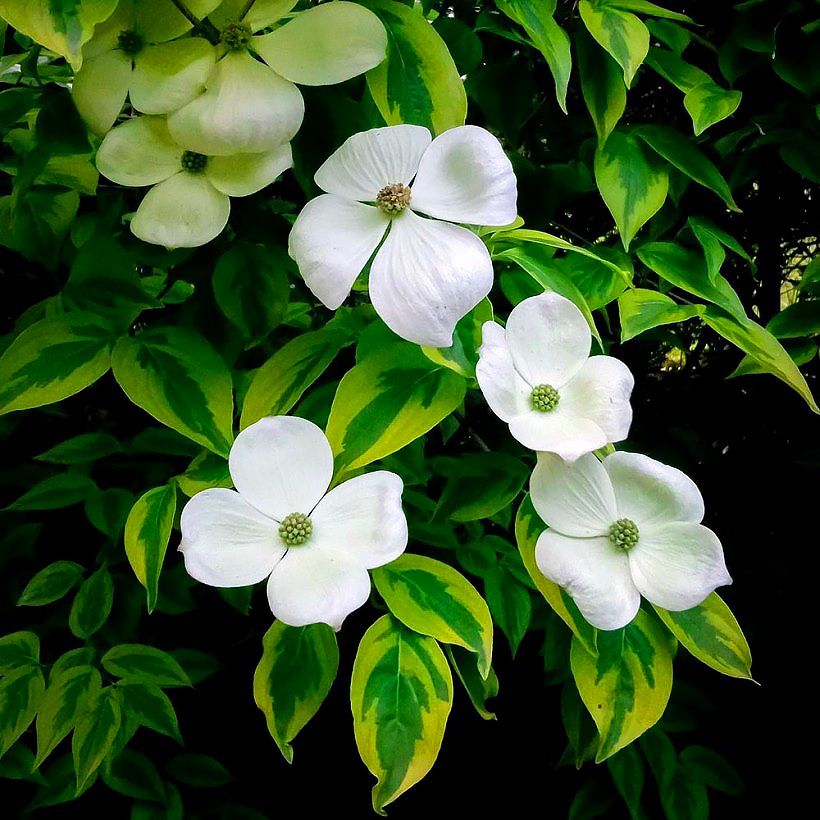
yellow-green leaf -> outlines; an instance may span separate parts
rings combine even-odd
[[[733,114],[741,102],[741,91],[725,90],[710,79],[686,91],[684,98],[684,106],[692,118],[694,134],[699,135],[709,127]]]
[[[630,87],[636,72],[646,57],[649,47],[649,32],[645,24],[634,14],[608,6],[596,5],[588,0],[580,0],[579,9],[582,20],[591,35],[616,61],[622,67],[625,85]]]
[[[451,672],[442,651],[434,639],[412,632],[388,614],[375,621],[362,638],[354,664],[351,681],[351,702],[356,743],[363,762],[378,779],[372,794],[373,808],[381,815],[385,814],[383,808],[426,775],[438,755],[452,703],[453,688]]]
[[[335,635],[331,627],[321,623],[295,628],[276,620],[263,638],[263,654],[254,674],[253,685],[255,703],[263,713],[270,733],[286,760],[292,763],[293,751],[290,743],[316,713],[326,697],[337,674],[339,655]]]
[[[655,607],[659,616],[674,635],[691,654],[715,670],[732,677],[751,679],[751,652],[747,641],[736,619],[727,605],[716,593],[712,593],[701,605],[682,612],[672,612]]]
[[[38,666],[30,664],[9,672],[0,681],[0,758],[10,748],[33,721],[45,690],[45,685],[42,672]]]
[[[634,740],[659,720],[665,710],[672,688],[672,640],[662,627],[643,611],[639,611],[634,620],[623,629],[597,632],[597,656],[590,654],[577,639],[573,639],[570,658],[572,673],[582,700],[597,726],[600,738],[596,762],[603,761]]]
[[[595,125],[599,144],[603,144],[623,115],[626,105],[626,88],[621,70],[614,60],[585,34],[581,31],[577,37],[579,69],[583,97]]]
[[[95,772],[112,748],[121,724],[121,706],[119,694],[113,686],[107,686],[85,702],[85,706],[77,721],[72,738],[72,750],[78,793]]]
[[[0,676],[22,667],[36,666],[39,658],[40,644],[38,636],[30,631],[20,631],[0,637]]]
[[[667,295],[650,289],[634,288],[623,293],[618,299],[619,314],[621,326],[621,341],[625,342],[645,331],[662,325],[679,323],[703,314],[705,310],[705,305],[680,305]]]
[[[103,626],[109,615],[112,607],[114,591],[112,579],[107,568],[103,566],[83,582],[74,599],[69,616],[69,626],[73,634],[79,638],[86,639]]]
[[[456,570],[445,563],[423,556],[405,553],[389,564],[373,570],[372,575],[376,587],[394,616],[411,629],[440,641],[461,646],[478,654],[478,670],[485,679],[489,673],[492,655],[493,626],[488,606],[473,585]]]

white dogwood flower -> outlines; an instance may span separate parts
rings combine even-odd
[[[280,621],[296,627],[323,621],[338,630],[347,615],[365,603],[371,591],[368,570],[391,562],[405,550],[408,536],[407,523],[401,506],[402,480],[392,472],[378,471],[354,477],[327,492],[333,473],[333,455],[325,434],[312,422],[296,417],[267,417],[247,427],[237,436],[229,455],[229,470],[236,489],[206,489],[189,500],[181,514],[182,551],[187,571],[195,579],[215,587],[249,586],[268,578],[267,591],[271,611]]]
[[[267,28],[291,11],[297,0],[258,0],[242,20],[237,19],[246,3],[241,0],[226,0],[208,19],[221,30],[221,44],[212,48],[218,60],[205,84],[205,92],[169,116],[169,129],[178,142],[206,155],[229,155],[238,152],[263,152],[289,140],[299,131],[304,115],[304,101],[295,83],[306,85],[328,85],[342,82],[378,65],[386,57],[387,37],[384,27],[376,15],[361,5],[340,0],[304,10],[270,33],[254,36],[254,32]],[[264,62],[257,61],[250,51],[258,55]]]
[[[630,397],[634,384],[632,373],[620,360],[605,355],[589,357],[592,333],[580,310],[569,300],[555,293],[546,293],[523,300],[512,310],[505,328],[494,322],[486,322],[482,327],[483,339],[476,368],[476,377],[483,394],[493,412],[508,424],[513,437],[530,449],[556,453],[568,461],[626,437],[632,420]]]
[[[246,196],[262,189],[293,164],[290,145],[286,143],[266,153],[210,157],[185,149],[172,139],[164,117],[138,117],[117,126],[106,135],[99,148],[96,159],[98,170],[111,181],[128,186],[153,186],[144,197],[130,223],[131,230],[139,239],[171,248],[200,246],[213,239],[223,230],[229,217],[231,196]]]
[[[613,630],[627,625],[639,610],[641,594],[653,604],[671,611],[684,611],[700,604],[719,586],[731,583],[718,537],[701,523],[705,505],[696,484],[679,470],[638,453],[615,452],[601,462],[590,453],[570,465],[555,455],[540,453],[530,483],[531,499],[536,510],[550,528],[539,536],[535,552],[536,564],[544,576],[565,588],[587,620],[598,629]]]
[[[485,129],[470,125],[455,127],[432,139],[427,128],[414,125],[397,125],[369,130],[350,137],[315,173],[315,182],[325,193],[310,201],[298,216],[289,237],[289,250],[310,290],[327,308],[336,309],[346,298],[354,282],[370,258],[369,293],[376,312],[397,335],[423,346],[449,347],[456,322],[490,292],[494,270],[486,247],[475,233],[453,222],[495,226],[510,224],[516,216],[516,181],[511,164],[497,139]]]
[[[94,36],[83,48],[84,62],[72,81],[72,94],[78,110],[92,131],[102,136],[112,127],[128,95],[135,109],[145,114],[162,114],[176,110],[201,94],[215,63],[214,49],[205,39],[192,37],[170,42],[191,28],[191,24],[170,0],[120,0],[114,14],[96,27]],[[217,0],[185,0],[194,14],[200,17],[216,8]]]

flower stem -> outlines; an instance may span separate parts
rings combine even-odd
[[[194,29],[200,33],[213,44],[217,44],[220,38],[217,30],[208,20],[200,20],[185,4],[182,0],[170,0],[179,11],[192,25]]]
[[[248,13],[256,1],[257,0],[247,0],[240,13],[238,16],[238,21],[242,21]]]

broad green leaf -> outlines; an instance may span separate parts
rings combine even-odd
[[[112,366],[115,378],[130,399],[162,423],[220,455],[227,457],[233,439],[232,428],[233,400],[230,372],[222,359],[204,338],[194,331],[180,327],[153,327],[134,337],[121,337],[112,352]]]
[[[31,664],[13,670],[0,679],[0,758],[11,747],[31,723],[42,700],[45,689],[43,674],[38,666]]]
[[[214,655],[194,649],[177,649],[168,652],[182,667],[192,684],[196,684],[206,679],[223,667]]]
[[[806,336],[814,336],[820,334],[820,301],[800,301],[786,307],[774,316],[766,325],[766,329],[778,339],[795,338]]]
[[[457,69],[444,41],[424,17],[420,7],[411,8],[391,0],[364,0],[363,4],[377,15],[384,25],[388,36],[387,59],[367,73],[367,86],[380,113],[388,125],[407,123],[425,126],[436,135],[451,127],[464,124],[467,107],[466,93]]]
[[[723,89],[710,79],[692,88],[685,93],[684,100],[684,106],[692,118],[694,134],[699,135],[712,125],[728,117],[735,112],[740,103],[742,95],[740,91],[731,91]]]
[[[214,269],[212,285],[217,304],[226,317],[241,331],[246,347],[251,347],[277,327],[285,316],[289,292],[289,284],[285,266],[286,255],[275,246],[263,248],[247,242],[238,242],[219,258]]]
[[[662,325],[679,323],[703,314],[706,308],[702,305],[681,305],[665,294],[650,289],[634,288],[623,293],[618,299],[618,303],[621,328],[621,341],[626,342],[643,332]]]
[[[751,652],[747,641],[737,621],[729,608],[717,593],[713,592],[703,603],[691,609],[680,612],[672,612],[655,607],[656,612],[672,633],[689,652],[708,666],[728,676],[751,680]]]
[[[39,660],[40,642],[37,635],[28,631],[20,631],[0,637],[0,675],[8,673],[22,667],[28,667],[37,664]]]
[[[122,448],[118,440],[108,433],[86,433],[74,437],[58,444],[35,457],[38,460],[47,462],[67,465],[87,463],[98,460],[107,456],[122,453]]]
[[[172,482],[163,486],[150,490],[140,497],[131,509],[126,522],[124,538],[126,555],[137,578],[146,589],[148,612],[153,611],[157,601],[159,579],[166,550],[170,539],[176,508],[176,488]]]
[[[604,144],[623,115],[626,105],[626,90],[621,69],[612,58],[587,36],[580,33],[577,38],[578,62],[583,97],[594,123],[599,144]]]
[[[530,624],[532,605],[529,590],[523,585],[502,564],[496,564],[487,571],[484,576],[485,592],[493,619],[508,639],[513,657]]]
[[[263,638],[263,654],[254,674],[253,687],[255,703],[263,713],[270,733],[287,762],[293,761],[292,740],[317,712],[327,695],[337,674],[339,654],[334,631],[325,624],[314,624],[302,627],[293,627],[276,620]]]
[[[583,617],[571,597],[559,586],[545,577],[539,570],[535,561],[535,548],[538,536],[547,528],[534,509],[528,493],[518,508],[515,523],[516,541],[524,566],[537,589],[550,606],[572,631],[576,639],[593,655],[596,651],[596,630]]]
[[[69,626],[73,634],[79,638],[86,639],[101,628],[105,623],[112,607],[114,590],[112,580],[108,569],[104,566],[84,581],[80,587],[73,601],[69,617]]]
[[[493,627],[489,609],[477,590],[458,571],[446,564],[427,557],[406,553],[389,564],[372,570],[373,581],[392,614],[410,629],[443,642],[463,647],[476,653],[479,672],[484,679],[489,673],[492,656]]]
[[[217,760],[207,755],[201,754],[182,754],[171,759],[166,768],[169,775],[184,784],[200,788],[215,788],[223,786],[235,779],[226,768]]]
[[[660,125],[643,125],[632,129],[632,133],[637,135],[661,156],[693,180],[715,192],[727,205],[731,210],[740,211],[733,198],[728,184],[713,163],[693,145],[691,141],[676,129]]]
[[[199,455],[195,457],[184,473],[176,476],[176,482],[183,493],[190,497],[205,489],[214,488],[228,488],[233,486],[228,466],[226,459],[204,449]]]
[[[662,206],[666,198],[668,187],[668,174],[648,160],[640,143],[634,136],[616,130],[611,133],[606,142],[597,149],[594,162],[595,179],[600,193],[616,224],[625,250],[640,229]]]
[[[711,788],[733,795],[742,795],[746,790],[745,784],[733,766],[723,756],[708,748],[698,745],[690,745],[681,752],[680,759],[681,765],[692,778]]]
[[[579,9],[582,20],[591,35],[615,60],[622,67],[625,85],[630,87],[635,74],[647,55],[649,47],[649,32],[644,23],[633,14],[608,6],[594,4],[588,0],[580,0]]]
[[[47,478],[39,482],[9,505],[6,509],[19,511],[57,509],[73,505],[84,500],[97,490],[96,485],[89,477],[80,472],[68,471]]]
[[[17,602],[17,606],[41,606],[57,600],[65,595],[80,579],[84,571],[83,566],[71,561],[58,561],[49,565],[35,574],[26,586]]]
[[[341,349],[351,341],[349,333],[341,329],[324,328],[320,330],[302,334],[283,346],[261,367],[256,371],[244,399],[239,429],[244,428],[266,416],[285,414],[293,407],[307,389],[325,370]]]
[[[109,369],[111,361],[112,328],[92,314],[78,312],[41,320],[27,327],[0,357],[0,414],[54,403],[77,393],[97,380]]]
[[[685,93],[702,84],[711,82],[709,75],[699,68],[688,63],[678,55],[666,49],[652,46],[646,59],[646,64],[652,68],[665,79]]]
[[[488,710],[486,701],[498,695],[499,683],[495,671],[490,667],[489,674],[483,679],[478,668],[476,655],[457,646],[451,645],[445,645],[444,650],[452,668],[463,685],[474,707],[480,716],[486,720],[496,720],[496,715]]]
[[[647,0],[603,0],[604,4],[611,7],[620,9],[683,22],[690,23],[694,22],[691,18],[683,14],[669,10],[661,6]]]
[[[818,406],[804,377],[793,360],[783,346],[769,331],[747,318],[740,319],[716,308],[709,307],[702,318],[710,327],[751,357],[767,372],[775,376],[791,387],[803,397],[813,412],[820,413]]]
[[[49,676],[49,682],[69,670],[80,667],[91,665],[95,659],[95,650],[91,647],[84,647],[71,650],[60,656],[54,663],[51,668]]]
[[[0,778],[6,778],[16,780],[23,780],[42,784],[46,781],[39,772],[33,769],[34,755],[28,747],[22,743],[15,743],[0,761]],[[0,22],[0,33],[2,33],[2,22]]]
[[[527,33],[533,44],[543,55],[549,67],[554,79],[557,100],[562,110],[567,114],[566,99],[567,90],[572,64],[569,36],[555,21],[554,16],[557,0],[496,0],[496,6],[513,21],[521,25]]]
[[[625,803],[633,820],[640,820],[644,817],[641,807],[641,796],[645,775],[645,768],[642,756],[636,746],[630,745],[622,749],[616,754],[608,758],[606,762],[617,789]]]
[[[600,740],[595,762],[602,762],[630,743],[658,721],[664,712],[672,687],[672,642],[667,633],[643,611],[639,611],[634,620],[623,629],[597,632],[597,657],[589,653],[578,640],[573,640],[571,652],[571,668],[580,696],[598,728]]]
[[[53,670],[43,699],[38,710],[36,722],[37,744],[37,754],[35,763],[38,767],[60,742],[74,727],[88,699],[96,697],[101,688],[101,677],[96,669],[87,665],[80,665],[58,670]]]
[[[335,394],[327,426],[327,435],[336,458],[337,473],[352,470],[395,452],[424,434],[457,408],[463,400],[466,388],[465,380],[447,368],[434,366],[415,346],[404,343],[397,343],[366,357],[343,377]]]
[[[77,720],[72,739],[72,752],[76,777],[76,784],[78,793],[96,771],[112,748],[121,724],[121,704],[118,691],[113,686],[106,686],[95,695],[87,700]]]
[[[129,677],[117,682],[116,687],[121,699],[123,710],[123,719],[133,726],[144,726],[173,738],[182,743],[175,711],[169,698],[156,684],[143,680]]]
[[[134,678],[161,686],[190,686],[190,681],[180,665],[167,653],[154,647],[140,644],[121,644],[108,650],[102,658],[101,664],[109,673],[122,677]]]
[[[378,779],[372,794],[373,808],[378,813],[385,816],[384,807],[425,776],[435,762],[442,740],[452,703],[453,690],[451,673],[443,653],[434,639],[412,632],[388,614],[378,619],[363,635],[354,663],[351,681],[351,702],[356,743],[363,762]]]
[[[134,501],[134,497],[132,493],[121,488],[114,487],[93,492],[85,499],[84,510],[89,521],[95,528],[108,537],[114,542],[118,541],[125,525],[128,513]]]
[[[709,797],[706,789],[701,781],[690,776],[686,770],[679,766],[675,771],[666,789],[660,792],[662,806],[666,817],[676,820],[708,820],[710,812]]]
[[[129,749],[125,749],[114,757],[107,765],[102,768],[102,779],[108,787],[119,793],[135,799],[151,801],[161,803],[165,801],[165,791],[162,779],[151,759],[142,753]]]
[[[481,63],[483,49],[481,41],[471,26],[454,17],[439,15],[433,22],[433,26],[443,39],[455,63],[461,77],[476,69]]]

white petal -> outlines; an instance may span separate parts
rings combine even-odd
[[[496,137],[484,129],[471,124],[449,129],[434,139],[422,158],[412,190],[414,208],[436,218],[479,225],[508,225],[515,219],[517,210],[516,178],[509,160]]]
[[[318,504],[311,515],[312,527],[310,546],[343,553],[360,565],[369,569],[381,566],[395,559],[405,551],[408,538],[407,522],[401,504],[403,483],[400,477],[389,471],[377,471],[352,478],[331,490]]]
[[[296,86],[281,77],[245,52],[228,53],[217,63],[207,83],[207,91],[168,117],[169,130],[179,144],[190,150],[210,156],[266,152],[290,140],[300,128],[304,114],[304,101]]]
[[[188,103],[204,91],[206,82],[212,71],[216,60],[216,49],[202,38],[191,38],[147,47],[134,58],[134,69],[130,81],[130,101],[138,111],[149,114],[162,114],[175,111]]]
[[[292,166],[292,154],[290,144],[286,143],[271,151],[260,154],[237,154],[230,156],[209,157],[204,173],[216,189],[231,196],[245,196],[257,192],[275,180],[283,171]]]
[[[553,529],[565,535],[576,537],[608,536],[610,526],[617,519],[614,492],[607,473],[596,457],[590,454],[583,456],[572,464],[567,464],[559,456],[538,452],[537,463],[530,480],[531,500],[540,517]]]
[[[125,102],[132,70],[132,61],[119,50],[111,50],[92,58],[86,58],[81,68],[74,77],[72,84],[72,96],[77,109],[88,126],[94,133],[102,135],[111,129]]]
[[[289,235],[289,254],[296,262],[301,275],[312,292],[326,307],[336,310],[349,293],[354,282],[385,234],[390,219],[377,208],[328,194],[319,196],[307,203],[298,216]]]
[[[352,78],[376,66],[386,58],[387,36],[384,27],[376,15],[359,5],[340,0],[303,11],[291,21],[267,35],[253,38],[251,46],[278,74],[295,83],[314,86],[335,84]]]
[[[170,249],[181,247],[198,247],[214,239],[225,228],[230,212],[230,201],[228,197],[215,189],[202,174],[180,172],[155,186],[146,194],[131,222],[131,232],[144,241],[164,246]]]
[[[594,422],[588,419],[575,417],[556,411],[545,413],[531,410],[510,419],[510,431],[514,438],[526,447],[537,451],[556,454],[568,462],[573,462],[580,457],[606,445],[608,439],[606,433]]]
[[[139,35],[147,42],[152,43],[170,41],[191,29],[191,23],[174,5],[170,0],[137,0],[133,3],[134,11],[134,27]],[[219,3],[219,0],[185,0],[186,7],[200,20],[214,10]]]
[[[634,383],[634,378],[627,366],[618,359],[603,355],[589,358],[571,380],[561,388],[559,408],[567,415],[591,420],[604,432],[609,442],[621,441],[627,437],[632,419],[630,398]]]
[[[569,300],[555,293],[549,292],[522,300],[511,312],[506,326],[507,338],[515,367],[523,378],[533,386],[546,384],[560,390],[579,370],[588,357],[591,343],[590,329],[580,310]]]
[[[732,583],[725,564],[722,547],[716,535],[709,529],[699,524],[684,522],[675,522],[639,529],[639,542],[627,553],[634,583],[648,601],[670,611],[682,611],[698,605],[718,587]]]
[[[478,351],[479,359],[476,365],[476,378],[485,399],[493,412],[504,421],[508,422],[515,416],[529,412],[530,388],[515,371],[505,337],[505,330],[497,323],[489,321],[482,325],[482,344]]]
[[[96,157],[97,168],[104,176],[121,185],[136,186],[150,185],[166,179],[180,171],[183,150],[174,143],[168,132],[164,118],[150,117],[140,117],[128,121],[111,130],[102,141]]]
[[[621,628],[633,620],[640,606],[640,596],[631,577],[626,554],[614,548],[607,537],[577,538],[568,537],[547,529],[540,535],[536,544],[535,557],[538,568],[548,578],[566,589],[587,621],[598,629],[609,630]]]
[[[188,573],[198,581],[217,587],[233,587],[254,584],[266,578],[286,552],[278,535],[278,524],[255,509],[235,491],[217,488],[204,490],[191,498],[183,509],[180,521],[182,540],[180,546]]]
[[[493,281],[493,271],[491,259],[484,243],[466,228],[419,217],[410,210],[406,210],[392,220],[391,229],[384,243],[377,253],[371,266],[369,290],[372,303],[378,314],[396,334],[421,346],[450,347],[456,323],[490,292]]]
[[[352,135],[319,167],[314,178],[317,185],[324,191],[346,198],[370,202],[375,201],[378,192],[388,184],[402,183],[408,186],[415,175],[421,158],[431,141],[430,133],[425,127],[414,125],[397,125],[372,129]]]
[[[370,593],[370,579],[367,570],[360,564],[342,553],[316,549],[306,546],[291,549],[271,574],[267,588],[269,604],[274,615],[283,622],[292,626],[300,626],[321,622],[326,623],[338,631],[345,617],[366,602]]]
[[[255,33],[273,24],[289,12],[296,4],[297,0],[256,0],[243,19]],[[208,19],[219,29],[223,28],[227,23],[236,21],[240,13],[247,5],[247,0],[224,0],[213,13],[208,15]]]
[[[617,452],[608,456],[603,463],[612,483],[617,501],[618,517],[630,518],[641,528],[647,525],[654,525],[676,521],[699,523],[704,517],[704,504],[702,496],[696,484],[680,470],[639,453]]]
[[[324,432],[312,422],[297,417],[277,416],[264,418],[246,428],[237,436],[229,455],[229,468],[235,487],[248,502],[262,512],[279,521],[291,513],[309,514],[328,488],[333,472],[333,454]]]

